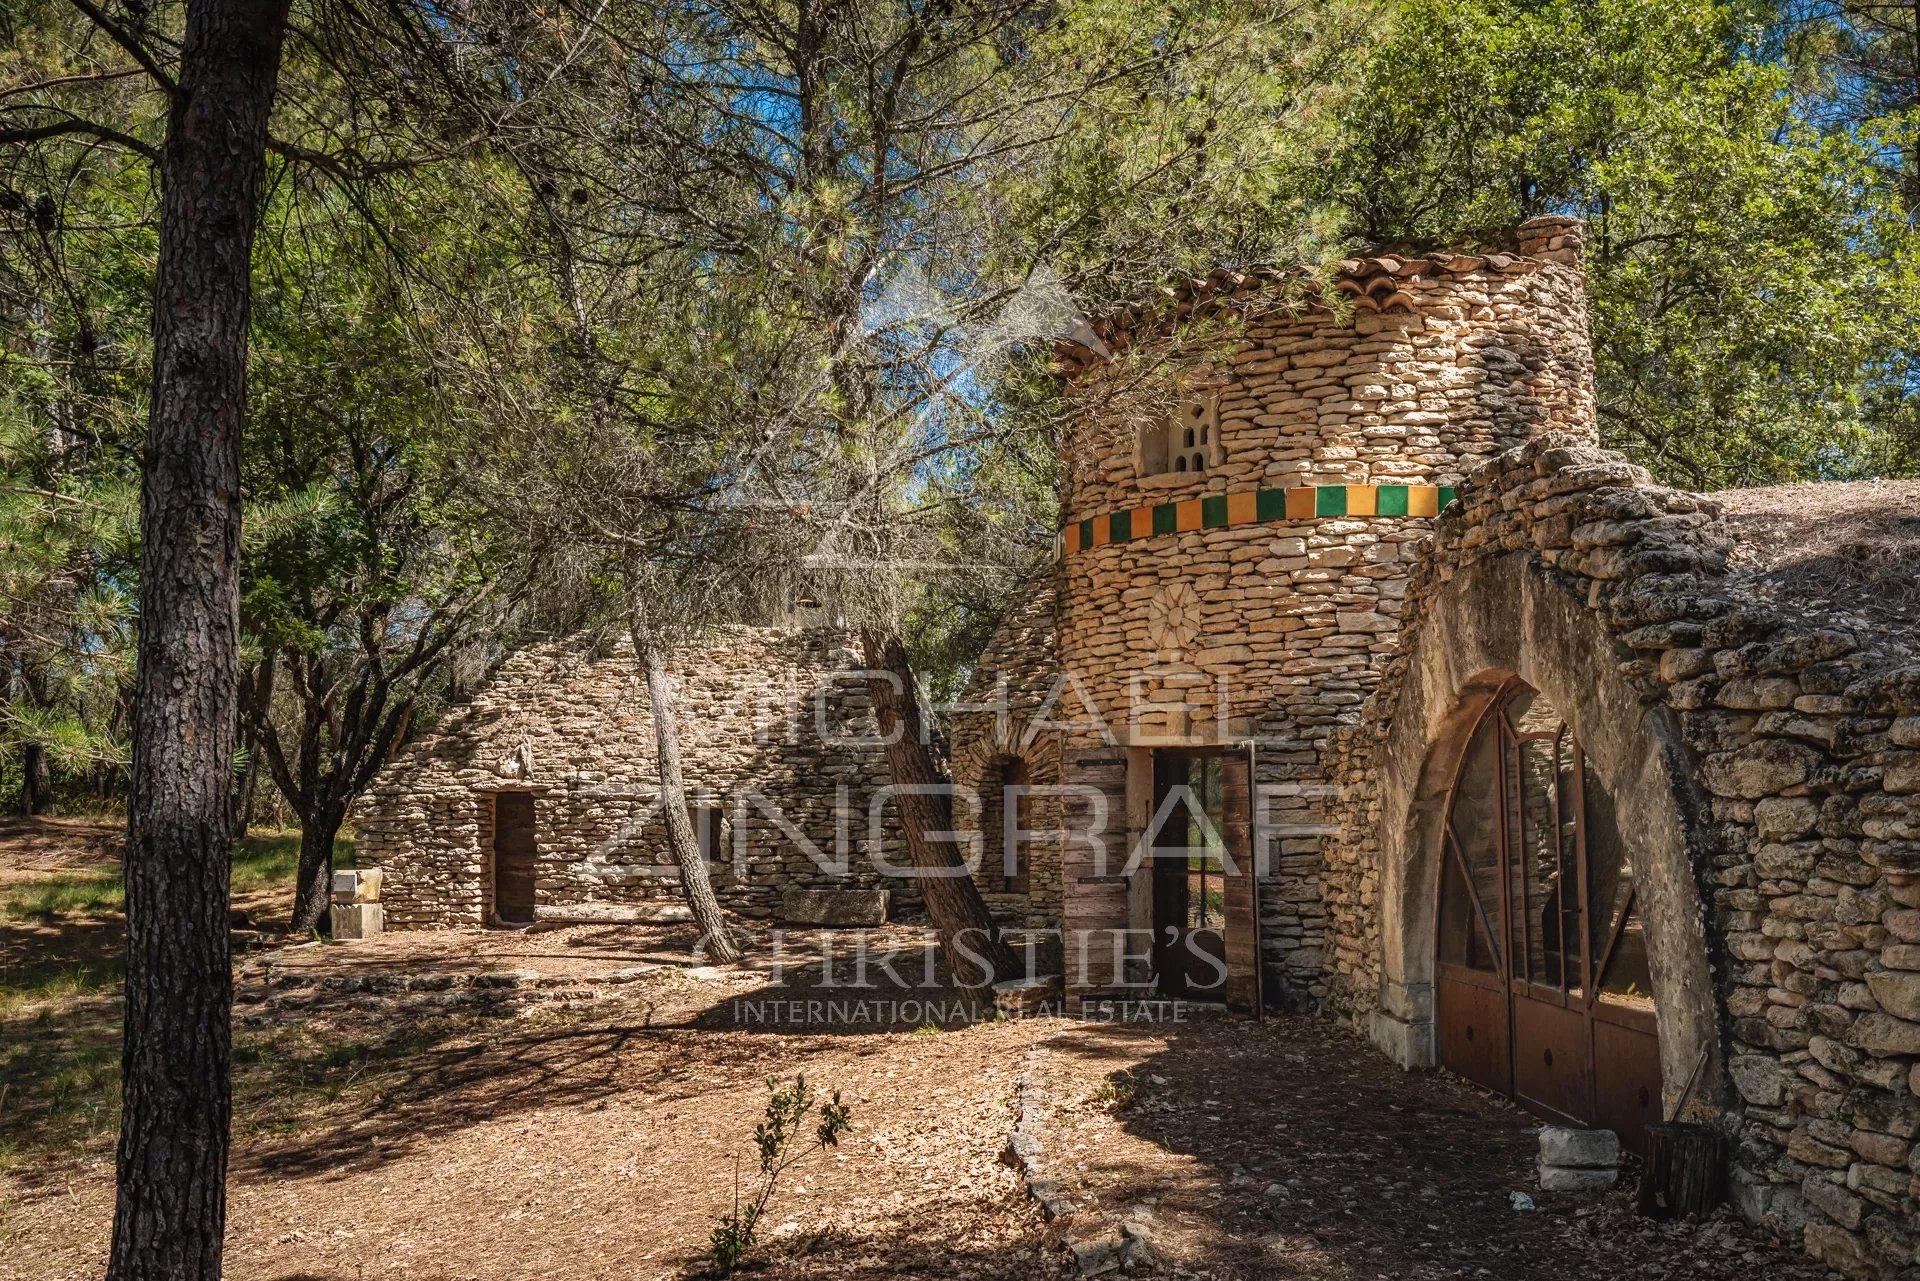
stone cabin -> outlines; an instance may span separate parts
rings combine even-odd
[[[601,647],[577,637],[518,653],[435,734],[409,745],[380,775],[357,809],[357,859],[381,871],[386,924],[398,928],[560,921],[685,920],[676,864],[667,850],[646,684],[624,644]],[[848,911],[873,923],[919,906],[896,823],[870,819],[888,776],[853,638],[831,628],[725,626],[671,657],[678,681],[681,746],[694,826],[723,906],[747,918],[806,923]]]
[[[987,792],[1017,780],[978,820],[987,863],[1018,842],[1030,884],[1057,884],[1069,998],[1188,996],[1249,1010],[1311,1007],[1351,1022],[1406,1068],[1445,1066],[1560,1122],[1612,1128],[1636,1148],[1653,1120],[1709,1120],[1729,1135],[1736,1203],[1850,1277],[1913,1275],[1920,1225],[1920,616],[1911,574],[1920,545],[1920,484],[1805,485],[1704,496],[1657,487],[1643,470],[1597,447],[1579,223],[1550,217],[1475,253],[1383,252],[1341,264],[1328,298],[1308,278],[1220,272],[1086,325],[1055,351],[1075,404],[1056,558],[993,636],[952,723],[955,780]],[[1153,365],[1173,368],[1172,392],[1144,412],[1133,390]]]

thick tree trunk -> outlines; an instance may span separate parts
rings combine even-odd
[[[229,1133],[231,977],[228,930],[232,759],[236,743],[239,664],[240,449],[245,417],[250,255],[263,178],[265,137],[286,23],[288,0],[190,0],[161,164],[162,200],[154,316],[153,380],[143,466],[138,656],[125,871],[127,932],[122,1122],[117,1155],[117,1199],[107,1276],[110,1281],[212,1281],[221,1275]]]
[[[53,815],[55,811],[50,770],[45,749],[37,743],[26,743],[23,748],[22,759],[23,773],[21,799],[22,816]]]
[[[681,760],[676,706],[672,678],[637,591],[628,588],[629,634],[648,686],[650,711],[655,732],[662,805],[670,849],[678,866],[681,885],[694,919],[704,934],[707,954],[721,964],[736,962],[742,955],[717,899],[690,820]]]
[[[329,801],[314,806],[310,815],[303,818],[295,898],[289,929],[296,935],[309,935],[315,931],[327,932],[330,928],[331,881],[333,866],[333,852],[338,832],[344,822],[345,805]]]
[[[909,656],[899,635],[869,626],[860,632],[878,730],[886,745],[891,783],[905,790],[894,797],[916,879],[954,978],[962,987],[977,988],[1019,977],[1010,951],[965,864],[958,845],[932,835],[953,830],[953,799],[942,787],[950,781],[937,768],[927,742]]]

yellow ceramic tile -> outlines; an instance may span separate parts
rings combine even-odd
[[[1409,485],[1408,490],[1408,516],[1429,517],[1438,515],[1438,487],[1426,485]]]
[[[1255,522],[1257,517],[1256,491],[1246,491],[1227,495],[1227,518],[1229,526]]]
[[[1347,512],[1349,516],[1372,516],[1377,514],[1377,488],[1371,485],[1348,485],[1347,490]]]
[[[1178,503],[1176,509],[1176,532],[1196,531],[1202,527],[1203,513],[1201,500],[1193,499]]]
[[[1111,534],[1110,521],[1105,515],[1094,518],[1093,525],[1093,546],[1101,546],[1110,542]]]
[[[1315,488],[1310,486],[1302,486],[1286,489],[1286,515],[1289,520],[1314,518],[1316,501]]]
[[[1131,528],[1131,538],[1137,540],[1151,536],[1153,531],[1153,505],[1132,509],[1130,516]]]

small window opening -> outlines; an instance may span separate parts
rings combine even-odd
[[[1219,442],[1217,393],[1195,394],[1182,401],[1165,421],[1148,425],[1140,431],[1136,456],[1137,472],[1143,476],[1167,473],[1189,474],[1203,472],[1224,461]]]

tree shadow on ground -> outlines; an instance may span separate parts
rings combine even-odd
[[[1716,1237],[1703,1243],[1691,1225],[1657,1226],[1634,1216],[1624,1189],[1597,1203],[1553,1198],[1538,1191],[1532,1165],[1538,1121],[1444,1072],[1409,1075],[1324,1018],[1291,1015],[1262,1022],[1196,1022],[1154,1041],[1151,1030],[1119,1025],[1084,1027],[1055,1048],[1083,1078],[1101,1069],[1110,1083],[1114,1121],[1137,1142],[1083,1148],[1052,1158],[1085,1161],[1084,1178],[1108,1211],[1152,1203],[1156,1242],[1179,1266],[1220,1278],[1415,1279],[1465,1277],[1552,1281],[1640,1276],[1743,1278],[1758,1275],[1743,1251],[1758,1251],[1776,1276],[1794,1276],[1799,1261],[1738,1224],[1724,1223],[1738,1250]],[[1515,1209],[1512,1193],[1525,1192],[1537,1209]]]
[[[518,1113],[592,1104],[627,1090],[666,1100],[737,1086],[754,1087],[775,1069],[763,1038],[780,1037],[779,1058],[800,1058],[851,1037],[873,1037],[875,1053],[893,1043],[886,1035],[965,1025],[969,1006],[951,987],[927,988],[870,973],[867,988],[844,989],[818,964],[789,966],[773,984],[749,970],[695,982],[668,971],[653,985],[636,984],[619,998],[549,1013],[511,1006],[431,1017],[377,1018],[377,1001],[349,1019],[329,1014],[323,999],[310,1007],[312,1020],[329,1030],[290,1029],[243,1041],[237,1049],[236,1118],[254,1136],[236,1148],[235,1170],[288,1178],[371,1168],[430,1147],[445,1136]]]

